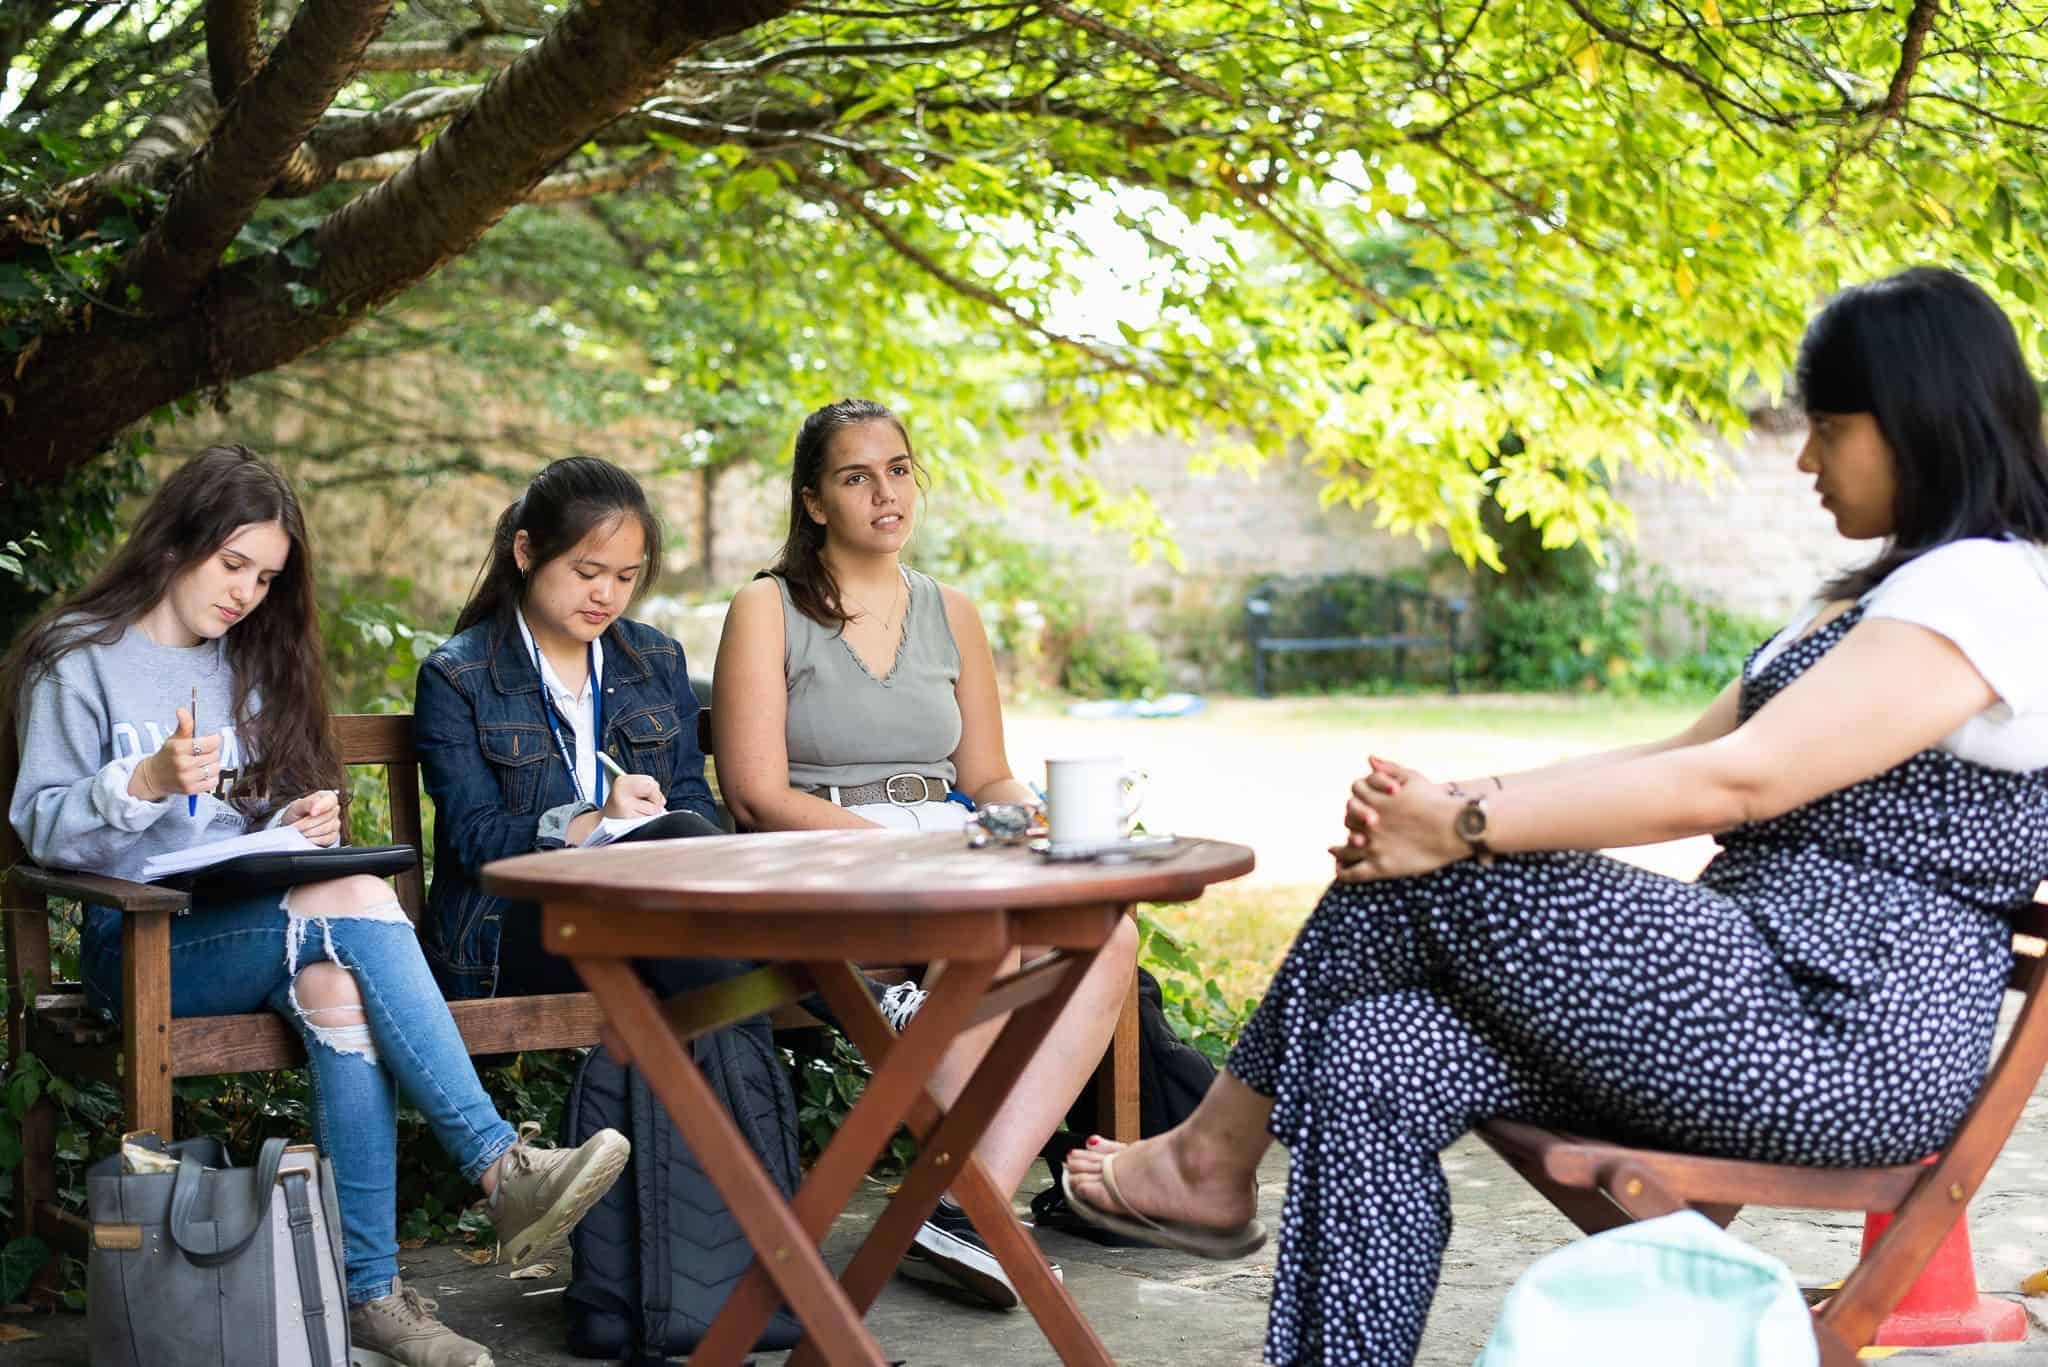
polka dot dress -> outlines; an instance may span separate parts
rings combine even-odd
[[[1504,856],[1485,868],[1470,860],[1419,878],[1330,888],[1302,930],[1228,1065],[1237,1077],[1275,1102],[1270,1129],[1292,1154],[1265,1357],[1281,1367],[1406,1364],[1413,1359],[1434,1291],[1452,1217],[1438,1152],[1481,1120],[1502,1117],[1590,1132],[1645,1146],[1782,1163],[1848,1167],[1914,1161],[1945,1144],[1985,1075],[2011,940],[2002,909],[2027,901],[2048,865],[2048,773],[2009,774],[1930,750],[1879,776],[1721,838],[1722,851],[1693,884],[1589,853]],[[1861,615],[1854,608],[1746,677],[1740,706],[1745,720],[1835,644]]]

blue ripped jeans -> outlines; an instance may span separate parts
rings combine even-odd
[[[316,1142],[334,1169],[343,1234],[349,1300],[353,1305],[388,1295],[398,1271],[396,1213],[396,1108],[399,1095],[420,1111],[467,1181],[476,1181],[516,1139],[485,1093],[420,949],[415,930],[406,922],[340,918],[306,924],[296,959],[299,967],[330,960],[353,973],[363,1004],[363,1027],[315,1027],[293,1002],[287,955],[290,925],[278,893],[203,906],[171,920],[172,1015],[203,1016],[274,1010],[300,1031],[309,1059]],[[92,1004],[119,1014],[122,946],[119,912],[89,906],[83,935],[82,974]]]

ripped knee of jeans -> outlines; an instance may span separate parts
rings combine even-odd
[[[360,1057],[375,1065],[380,1059],[351,975],[329,964],[311,966],[294,980],[289,992],[290,1002],[310,1049],[315,1043],[339,1055]],[[302,983],[309,987],[308,995],[322,999],[318,1005],[308,1005],[301,995]],[[346,982],[330,984],[321,968]],[[308,985],[309,978],[321,980]]]

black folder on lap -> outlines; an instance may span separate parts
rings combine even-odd
[[[334,846],[305,851],[255,853],[236,857],[182,876],[161,880],[164,886],[189,888],[195,901],[228,901],[281,889],[355,875],[384,878],[412,870],[419,865],[419,851],[411,843],[375,846]]]

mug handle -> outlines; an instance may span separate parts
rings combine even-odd
[[[1129,834],[1137,814],[1143,803],[1149,778],[1145,771],[1133,770],[1120,775],[1118,780],[1121,796],[1119,823],[1120,834]]]

